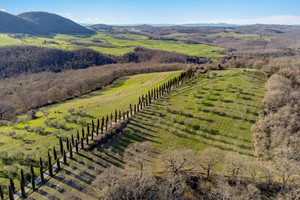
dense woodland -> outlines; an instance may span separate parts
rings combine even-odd
[[[0,79],[6,78],[22,74],[27,74],[43,72],[60,72],[73,69],[83,69],[92,66],[97,66],[116,63],[128,63],[133,62],[137,63],[142,62],[171,63],[178,62],[176,63],[199,62],[200,58],[188,56],[184,54],[159,50],[155,50],[139,47],[136,48],[131,52],[118,57],[97,52],[90,49],[84,49],[73,51],[68,51],[38,47],[28,46],[8,46],[0,48]]]

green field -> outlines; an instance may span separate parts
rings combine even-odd
[[[195,153],[199,152],[208,147],[215,147],[225,152],[223,153],[236,152],[254,159],[254,151],[250,128],[257,119],[263,108],[262,99],[264,95],[264,90],[265,78],[257,71],[247,71],[243,69],[232,69],[221,71],[212,71],[209,76],[200,76],[186,84],[181,86],[162,98],[160,101],[148,107],[134,117],[123,131],[105,144],[99,146],[91,152],[81,151],[80,154],[75,156],[75,160],[71,162],[69,166],[64,166],[64,170],[51,179],[36,192],[29,196],[34,199],[38,199],[57,198],[61,199],[75,197],[86,199],[97,199],[97,195],[100,191],[96,188],[91,186],[92,182],[99,173],[106,167],[110,165],[123,166],[123,152],[129,144],[136,142],[151,141],[154,146],[157,153],[158,154],[167,149],[192,149]],[[163,169],[157,167],[154,172],[159,172]],[[69,196],[65,196],[67,191]]]
[[[174,72],[152,73],[120,78],[111,85],[101,90],[93,92],[87,95],[62,103],[42,108],[37,114],[37,119],[32,120],[25,116],[19,116],[19,122],[8,126],[0,126],[0,156],[3,157],[4,151],[8,153],[8,160],[0,159],[0,185],[7,185],[8,182],[7,177],[9,176],[15,179],[17,184],[18,175],[14,172],[18,172],[22,166],[27,174],[28,172],[28,164],[32,161],[38,167],[37,159],[41,156],[46,156],[49,149],[56,145],[58,150],[58,137],[66,137],[76,133],[77,128],[81,130],[81,126],[92,120],[96,120],[117,110],[127,110],[130,104],[137,103],[138,97],[145,93],[153,87],[178,75],[180,72]],[[45,120],[49,121],[53,124],[59,124],[55,128],[45,124]],[[75,109],[71,114],[70,109]],[[38,130],[44,127],[44,130]]]
[[[220,57],[221,55],[212,51],[223,50],[223,48],[201,44],[186,44],[182,41],[162,40],[153,40],[146,37],[132,34],[100,34],[83,37],[74,36],[70,35],[65,35],[59,34],[46,37],[44,36],[31,36],[27,35],[23,36],[19,36],[10,34],[0,34],[0,46],[9,45],[30,45],[43,47],[56,48],[67,50],[74,50],[82,48],[90,48],[100,52],[105,53],[116,55],[121,55],[128,52],[132,51],[135,47],[139,46],[146,47],[152,49],[159,49],[169,51],[173,51],[183,53],[190,55],[209,57]],[[54,42],[58,43],[56,44],[47,43],[43,44],[44,40]]]

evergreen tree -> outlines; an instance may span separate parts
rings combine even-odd
[[[61,136],[60,139],[60,151],[62,156],[63,154],[63,149],[64,151],[63,146],[63,142]]]
[[[69,149],[70,155],[70,159],[73,159],[73,155],[72,144],[70,144]]]
[[[31,183],[33,191],[35,190],[35,176],[34,171],[32,163],[30,166],[31,178]]]
[[[57,169],[58,171],[61,170],[60,163],[59,159],[57,158],[56,162],[57,164]]]
[[[63,153],[63,160],[65,165],[67,165],[67,158],[65,150]]]
[[[92,131],[91,135],[91,139],[93,142],[94,138],[94,135]]]
[[[106,125],[106,130],[108,130],[108,122],[109,118],[108,120],[108,115],[106,116],[106,120],[105,127]]]
[[[69,145],[69,140],[67,136],[66,141],[66,149],[68,149]]]
[[[98,118],[97,122],[96,133],[97,136],[99,134],[100,126],[100,120]]]
[[[78,140],[76,140],[75,145],[76,152],[77,154],[79,150],[78,149]]]
[[[87,134],[86,141],[87,146],[89,143],[89,139]]]
[[[94,133],[95,131],[95,125],[93,119],[92,122],[92,128],[91,133]]]
[[[25,185],[25,181],[24,172],[22,168],[20,171],[21,172],[20,175],[20,181],[24,183]]]
[[[112,127],[113,118],[113,114],[111,112],[110,123],[110,127]]]
[[[88,123],[87,126],[87,136],[86,136],[87,138],[90,134],[90,128]]]
[[[0,196],[1,200],[4,200],[4,196],[3,191],[1,185],[0,188]]]
[[[130,116],[132,116],[132,105],[130,104],[129,108],[130,106]]]
[[[14,193],[12,188],[9,184],[9,200],[14,200],[14,196],[13,198],[14,194],[13,196]]]
[[[129,119],[129,111],[127,109],[127,119]]]
[[[9,177],[10,182],[10,186],[13,193],[17,192],[15,190],[15,186],[13,180],[10,178]]]
[[[115,124],[117,124],[118,114],[117,110],[115,110]]]
[[[122,118],[121,112],[120,110],[119,113],[119,121],[121,121],[121,116]]]
[[[82,138],[85,138],[85,134],[84,127],[82,127]]]
[[[27,198],[26,197],[25,190],[25,184],[21,179],[20,184],[21,194],[23,199]]]
[[[140,102],[137,106],[137,112],[139,112]]]
[[[136,107],[137,107],[135,103],[134,108],[134,114],[138,113],[137,112]]]
[[[81,148],[84,149],[84,145],[83,138],[81,138]]]
[[[40,156],[40,167],[39,165],[40,169],[40,174],[41,182],[44,183],[44,179],[43,168],[42,158]]]
[[[79,131],[77,129],[77,139],[79,142],[80,138]]]
[[[101,122],[101,134],[103,134],[104,128],[104,117],[102,117]]]
[[[48,151],[48,170],[50,177],[53,177],[53,171],[51,159],[50,153]]]
[[[72,133],[71,139],[73,147],[75,144],[75,142],[73,134]]]
[[[57,158],[57,155],[56,150],[54,145],[53,147],[53,152],[54,160],[58,159]]]

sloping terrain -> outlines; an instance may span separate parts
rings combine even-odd
[[[12,15],[8,13],[0,11],[0,33],[18,33],[27,34],[44,35],[48,35],[52,33],[71,34],[92,34],[95,32],[88,29],[70,20],[55,14],[44,12],[29,12],[23,13],[17,16]]]
[[[76,154],[74,160],[53,178],[29,196],[33,199],[64,199],[68,198],[89,199],[98,199],[101,190],[91,185],[98,175],[106,168],[112,165],[122,167],[124,163],[123,152],[131,144],[136,142],[149,141],[154,145],[157,156],[163,151],[167,149],[191,149],[195,152],[199,152],[209,147],[214,147],[221,150],[226,154],[232,152],[237,152],[247,156],[251,159],[254,158],[254,151],[250,128],[257,119],[259,114],[262,110],[262,101],[264,91],[263,86],[266,80],[256,71],[248,71],[241,69],[230,69],[230,70],[211,72],[209,78],[205,76],[201,76],[176,89],[159,101],[151,105],[135,116],[133,118],[122,132],[111,139],[105,144],[99,145],[91,151],[80,151],[80,154]],[[156,165],[155,158],[153,158],[154,172],[159,174],[162,169]],[[217,169],[223,168],[221,164]]]

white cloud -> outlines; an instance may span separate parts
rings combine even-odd
[[[82,20],[77,21],[80,23],[91,24],[98,24],[105,23],[103,21],[98,18],[86,18]]]
[[[74,21],[75,20],[71,13],[56,13],[56,14],[69,19]]]
[[[0,7],[0,11],[5,12],[6,12],[6,10],[1,8]]]
[[[249,24],[273,24],[292,25],[299,25],[300,23],[300,16],[281,15],[277,15],[279,16],[271,16],[262,18],[246,19],[236,19],[218,20],[211,20],[207,22],[210,23],[219,23],[238,24],[242,24],[240,25]]]

